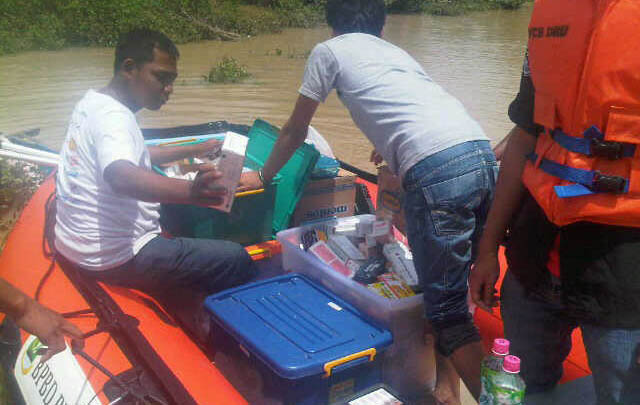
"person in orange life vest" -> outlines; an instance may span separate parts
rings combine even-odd
[[[640,16],[640,3],[631,0],[609,1],[583,0],[572,2],[536,0],[529,29],[528,53],[525,60],[519,93],[509,108],[509,116],[516,125],[511,132],[503,159],[495,197],[479,247],[478,257],[470,278],[470,288],[474,302],[488,311],[495,304],[494,287],[499,273],[497,255],[507,227],[511,231],[506,243],[509,268],[501,292],[501,307],[506,337],[511,340],[513,353],[523,358],[522,374],[529,393],[551,390],[562,376],[562,363],[570,351],[572,330],[581,327],[599,404],[640,404],[640,268],[640,201],[638,197],[638,180],[640,129],[640,56],[631,50],[640,43],[637,21]]]
[[[64,338],[66,336],[75,339],[83,339],[83,332],[73,324],[66,320],[58,313],[42,305],[16,288],[5,280],[0,278],[0,313],[4,313],[8,316],[15,322],[17,326],[38,337],[43,344],[47,346],[46,352],[40,361],[45,362],[54,355],[66,349]]]

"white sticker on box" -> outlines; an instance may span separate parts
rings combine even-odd
[[[374,391],[363,396],[357,399],[353,400],[348,403],[350,405],[403,405],[403,402],[398,399],[383,388],[379,388],[378,390]]]
[[[338,311],[342,311],[342,307],[341,307],[333,302],[329,302],[328,305],[329,306],[335,310]]]
[[[357,234],[357,227],[353,225],[349,224],[341,224],[334,226],[332,229],[332,233],[337,235],[341,235],[356,236]]]

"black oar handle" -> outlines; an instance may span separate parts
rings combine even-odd
[[[378,184],[378,176],[358,168],[343,161],[337,160],[342,168],[357,175],[364,180],[365,180],[374,184]]]

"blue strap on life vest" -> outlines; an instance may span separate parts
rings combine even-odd
[[[584,131],[583,136],[579,138],[568,135],[559,129],[549,130],[549,132],[554,141],[567,150],[589,156],[599,156],[606,157],[613,160],[628,157],[633,157],[636,149],[636,145],[628,143],[616,142],[609,142],[604,140],[604,135],[595,125]]]
[[[600,193],[628,193],[629,187],[629,183],[628,179],[616,176],[607,176],[595,170],[587,170],[575,168],[557,163],[543,158],[540,162],[539,167],[542,171],[555,177],[575,183],[570,185],[560,186],[554,186],[554,190],[559,198],[565,198],[589,195]],[[535,164],[538,159],[537,154],[532,153],[526,157]]]

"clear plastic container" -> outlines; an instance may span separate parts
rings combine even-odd
[[[351,217],[330,219],[278,232],[277,237],[283,248],[283,267],[285,271],[292,271],[304,274],[333,292],[390,330],[393,334],[394,342],[387,352],[383,366],[384,381],[407,398],[416,398],[426,394],[435,384],[435,361],[432,343],[425,343],[423,332],[424,307],[422,294],[402,299],[388,299],[379,295],[360,284],[340,274],[310,253],[304,251],[300,246],[302,234],[308,230],[320,227],[333,226],[353,221],[353,217],[363,222],[375,222],[375,215],[362,215]]]
[[[300,248],[301,236],[305,231],[319,227],[337,225],[348,222],[355,218],[364,222],[375,222],[375,215],[361,215],[355,217],[337,218],[305,225],[301,227],[293,228],[282,231],[277,234],[277,238],[283,247],[283,266],[286,271],[293,271],[304,274],[317,281],[389,329],[397,335],[405,334],[415,329],[414,322],[423,319],[423,298],[421,294],[406,298],[392,300],[379,295],[360,284],[340,274],[314,256]]]

